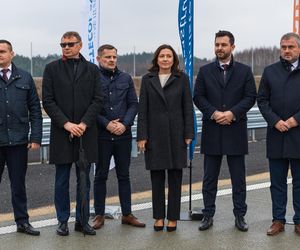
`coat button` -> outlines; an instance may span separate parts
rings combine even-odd
[[[226,108],[226,105],[224,104],[221,106],[224,108]]]

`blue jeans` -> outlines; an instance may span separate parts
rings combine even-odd
[[[69,185],[70,173],[72,163],[67,164],[56,164],[55,189],[55,206],[57,214],[57,218],[59,222],[67,222],[70,216],[70,202]],[[79,186],[80,188],[80,172],[79,168],[75,163],[76,169],[76,176],[77,180],[76,193],[76,221],[79,222],[81,221],[80,217],[81,213],[80,208],[81,200],[80,191]],[[89,194],[90,188],[90,180],[89,176],[90,170],[90,166],[88,166],[86,170],[86,197],[85,197],[87,205],[87,212],[88,210],[86,221],[88,221],[89,217],[89,212],[90,208],[89,204],[90,198]]]
[[[269,164],[271,183],[270,189],[271,193],[272,203],[272,207],[273,221],[280,221],[284,223],[286,222],[285,215],[286,215],[287,195],[288,186],[287,185],[287,179],[289,164],[291,168],[291,172],[293,180],[292,182],[293,186],[293,201],[294,213],[293,220],[295,224],[300,224],[300,159],[269,159]]]
[[[131,155],[131,139],[126,139],[124,140],[113,141],[103,140],[99,140],[98,144],[99,152],[99,160],[96,166],[96,172],[94,182],[94,206],[96,215],[104,215],[105,210],[106,188],[106,181],[107,181],[111,157],[114,156],[115,166],[118,182],[118,187],[119,197],[121,205],[122,214],[127,215],[131,214],[131,187],[130,183],[129,170]]]

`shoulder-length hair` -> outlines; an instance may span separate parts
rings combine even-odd
[[[169,45],[168,44],[164,44],[160,46],[159,46],[154,53],[154,57],[152,60],[152,64],[150,68],[149,69],[150,72],[158,72],[159,70],[159,66],[157,62],[158,61],[158,57],[162,49],[168,49],[172,51],[173,57],[173,64],[171,68],[171,72],[173,73],[177,73],[181,72],[179,65],[179,59],[177,54],[173,48]]]

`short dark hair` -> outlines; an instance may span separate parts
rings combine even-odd
[[[216,38],[221,37],[227,36],[229,37],[229,41],[231,45],[234,45],[235,41],[235,39],[233,35],[230,31],[222,30],[218,31],[215,35],[215,41],[216,39]]]
[[[105,49],[110,50],[116,50],[117,53],[117,50],[113,45],[109,44],[105,44],[101,46],[100,46],[97,51],[98,55],[100,56]]]
[[[298,45],[299,48],[300,46],[300,38],[298,34],[291,32],[289,33],[287,33],[282,36],[280,42],[283,40],[288,40],[292,38],[294,38],[296,41]]]
[[[81,43],[82,39],[78,32],[74,31],[67,31],[69,32],[65,32],[62,36],[62,38],[65,38],[76,37],[79,43],[80,41]]]
[[[4,39],[0,39],[0,44],[4,44],[3,43],[7,44],[10,51],[14,50],[13,49],[11,42],[9,42],[9,41]]]
[[[162,44],[164,45],[159,46],[154,53],[154,57],[152,60],[152,65],[149,69],[150,72],[158,72],[159,70],[159,66],[157,62],[159,54],[160,54],[161,50],[166,49],[168,49],[172,51],[173,57],[173,64],[171,68],[171,72],[177,73],[181,71],[179,65],[179,60],[178,56],[175,51],[171,46],[167,44]]]

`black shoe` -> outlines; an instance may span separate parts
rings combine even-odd
[[[69,235],[68,223],[66,222],[59,222],[58,227],[56,231],[57,235],[61,236],[65,236]]]
[[[96,235],[96,232],[88,223],[83,226],[82,225],[80,222],[75,222],[75,225],[74,230],[78,232],[82,232],[85,236],[85,234],[88,235]]]
[[[176,231],[177,227],[177,226],[172,227],[168,226],[166,227],[167,231],[167,232],[171,232]]]
[[[202,231],[209,229],[213,224],[213,218],[208,216],[204,216],[200,223],[199,230]]]
[[[164,226],[155,226],[154,224],[153,229],[154,227],[154,231],[162,231],[164,228]]]
[[[236,226],[238,230],[245,232],[248,231],[248,227],[247,223],[244,218],[243,216],[236,216],[235,219],[235,226]]]
[[[39,231],[35,229],[27,222],[22,224],[17,225],[17,232],[24,233],[29,235],[38,236],[40,235],[40,231]]]

